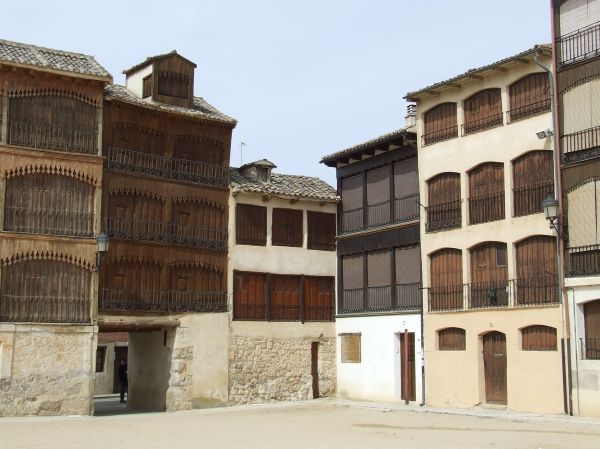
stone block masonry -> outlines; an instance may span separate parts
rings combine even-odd
[[[229,357],[229,402],[234,404],[264,402],[283,400],[304,400],[312,398],[311,345],[313,341],[319,341],[318,360],[318,372],[320,397],[335,396],[336,379],[335,338],[313,338],[309,337],[295,338],[233,336]]]
[[[95,350],[95,335],[93,326],[29,325],[0,324],[0,416],[61,415],[86,415],[92,413],[91,390],[93,379],[93,365],[92,350]]]

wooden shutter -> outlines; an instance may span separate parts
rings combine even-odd
[[[334,277],[311,277],[307,276],[304,280],[304,319],[307,321],[329,321],[333,320],[334,310]]]
[[[539,113],[550,109],[550,92],[548,74],[543,73],[534,73],[526,76],[509,86],[510,116],[510,120],[513,121]]]
[[[150,74],[143,78],[143,91],[142,98],[146,98],[152,96],[153,84],[153,78],[152,74]]]
[[[431,109],[424,114],[424,126],[423,143],[424,145],[431,144],[455,137],[457,137],[457,107],[456,103],[443,103]]]
[[[513,162],[514,207],[514,216],[520,216],[542,212],[542,202],[549,195],[553,193],[553,168],[552,153],[548,151],[532,151],[520,157]]]
[[[477,132],[503,123],[501,99],[501,93],[499,88],[494,88],[481,91],[467,99],[464,104],[465,116],[465,123],[464,127],[465,133]]]
[[[390,223],[390,182],[389,175],[390,170],[388,166],[384,166],[367,172],[367,195],[368,217],[368,225],[373,226]]]
[[[335,251],[336,219],[336,214],[307,211],[308,241],[308,249]]]
[[[598,195],[600,188],[600,182],[593,180],[589,180],[567,193],[568,205],[569,241],[569,246],[573,248],[588,246],[600,243],[600,225],[597,221],[600,211]]]
[[[393,167],[394,173],[394,222],[400,222],[410,220],[415,220],[419,218],[419,199],[418,194],[419,190],[418,175],[417,158],[416,157],[396,162]]]
[[[257,273],[239,272],[235,271],[234,276],[233,320],[266,320],[265,294],[265,283],[266,275],[263,273]]]
[[[556,328],[542,325],[533,325],[522,329],[522,350],[527,351],[557,351],[557,333]]]
[[[394,252],[395,262],[395,272],[396,306],[401,309],[420,309],[422,300],[421,283],[421,269],[420,246],[396,248]]]
[[[389,310],[393,305],[392,290],[391,255],[391,251],[372,252],[367,254],[368,286],[368,310],[373,311],[382,310]]]
[[[272,226],[272,244],[275,246],[283,246],[302,247],[303,241],[303,210],[275,208],[273,209]]]
[[[364,307],[363,296],[364,298],[364,259],[363,255],[347,256],[342,258],[343,281],[342,290],[342,310],[346,312],[357,310],[362,310]]]
[[[272,320],[287,321],[296,321],[300,319],[300,276],[276,275],[271,275],[270,296],[270,316]]]
[[[502,163],[486,163],[477,167],[469,172],[469,220],[471,224],[474,224],[504,219],[505,215],[504,190],[504,167]]]
[[[363,175],[359,174],[354,176],[342,179],[342,230],[346,232],[363,228]]]
[[[504,306],[508,305],[507,278],[507,267],[506,244],[497,242],[487,242],[471,249],[471,275],[470,294],[469,299],[471,307],[489,307]]]
[[[266,246],[267,222],[267,208],[265,207],[238,203],[236,206],[236,240],[237,244],[244,244],[262,246]]]
[[[466,350],[466,337],[465,330],[460,328],[450,327],[452,328],[440,329],[438,332],[438,349],[442,351],[448,350],[451,351],[462,351]]]
[[[463,307],[462,251],[456,249],[449,248],[443,249],[431,255],[431,261],[430,265],[431,275],[430,300],[430,311],[457,309]]]
[[[427,220],[426,227],[428,231],[431,231],[461,227],[461,199],[460,174],[456,173],[443,173],[433,178],[428,181],[428,195]]]

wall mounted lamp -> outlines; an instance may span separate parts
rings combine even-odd
[[[548,196],[542,203],[543,208],[545,217],[549,222],[550,228],[555,230],[560,238],[564,240],[568,238],[563,225],[559,224],[558,217],[559,202],[552,196]]]

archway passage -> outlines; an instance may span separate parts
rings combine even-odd
[[[507,400],[507,367],[506,344],[506,338],[504,334],[500,332],[491,332],[483,335],[483,358],[484,366],[485,394],[486,402],[506,404]]]

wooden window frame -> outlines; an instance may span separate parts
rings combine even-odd
[[[276,208],[272,208],[272,224],[271,228],[272,240],[272,246],[303,247],[303,209]]]
[[[97,346],[96,351],[96,363],[95,372],[98,373],[103,373],[105,370],[106,355],[107,351],[107,346]]]
[[[241,203],[236,203],[236,244],[245,245],[266,246],[267,238],[267,207]],[[244,229],[243,225],[249,226],[251,229]],[[247,236],[249,233],[254,235]],[[249,225],[246,223],[250,221]]]
[[[142,98],[145,98],[152,97],[153,91],[153,78],[152,74],[150,74],[143,78],[142,83],[143,83],[142,90],[143,90],[142,94]]]
[[[524,351],[558,351],[557,336],[557,329],[551,326],[539,325],[531,325],[521,329],[521,334],[522,340],[521,349]],[[535,333],[542,330],[546,331],[550,330],[553,331],[553,342],[545,341],[549,340],[548,336],[544,336],[541,341],[536,339]]]
[[[440,329],[437,331],[438,337],[438,351],[466,351],[466,333],[465,329],[460,328],[456,327],[449,327],[447,328]]]

